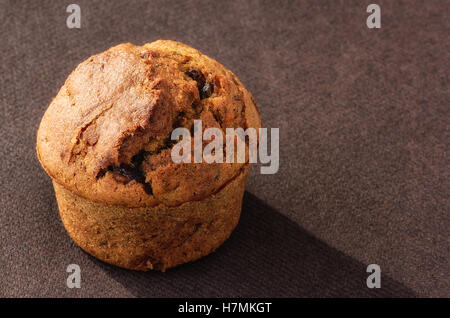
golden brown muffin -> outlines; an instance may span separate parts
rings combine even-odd
[[[201,257],[213,251],[227,239],[237,224],[240,214],[243,194],[249,170],[248,156],[246,163],[174,163],[171,158],[171,133],[175,128],[184,127],[192,130],[194,120],[202,119],[202,129],[213,127],[221,129],[225,135],[225,128],[261,128],[259,113],[251,95],[233,73],[214,60],[186,45],[177,42],[160,40],[140,46],[129,44],[118,45],[81,63],[71,74],[44,114],[37,135],[37,153],[42,166],[53,180],[61,218],[69,234],[80,247],[97,258],[122,267],[139,270],[156,269],[163,270]]]

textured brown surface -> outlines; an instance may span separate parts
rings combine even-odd
[[[1,1],[0,8],[1,38],[1,168],[0,293],[7,296],[355,296],[429,295],[450,297],[449,284],[449,142],[449,9],[446,1],[378,1],[382,9],[382,29],[369,31],[365,25],[367,1],[237,1],[217,2],[131,1],[127,3],[79,1],[83,15],[82,30],[68,30],[65,24],[67,3]],[[100,263],[73,245],[59,220],[51,183],[39,166],[34,150],[37,126],[47,106],[70,72],[86,57],[123,42],[143,44],[160,38],[173,39],[189,44],[221,62],[235,73],[254,96],[266,127],[280,127],[280,171],[275,175],[259,175],[255,168],[247,186],[241,222],[229,240],[211,256],[165,273],[132,273]],[[378,263],[383,271],[381,290],[370,290],[365,287],[366,265]],[[82,267],[82,289],[73,291],[65,287],[66,268],[72,262]]]

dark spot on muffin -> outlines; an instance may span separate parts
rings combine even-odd
[[[173,140],[169,137],[164,140],[164,144],[157,152],[158,154],[165,150],[170,149],[178,142],[175,140]]]
[[[121,164],[119,167],[115,166],[109,166],[108,170],[127,178],[128,180],[132,180],[133,179],[139,182],[140,183],[142,183],[142,179],[143,177],[141,173],[138,169],[138,168],[131,166],[133,165]]]
[[[149,154],[147,151],[143,150],[137,154],[132,157],[131,161],[131,165],[136,166],[136,167],[141,165],[144,160],[145,160],[145,156]]]
[[[207,82],[202,88],[200,92],[200,98],[202,99],[207,98],[211,96],[214,90],[214,85],[213,83],[209,83]]]
[[[197,86],[200,90],[202,88],[206,81],[204,76],[200,71],[193,69],[189,69],[185,74],[197,82]]]
[[[122,164],[119,166],[109,166],[108,170],[123,177],[115,178],[118,182],[126,183],[132,180],[137,180],[135,181],[143,185],[144,190],[147,194],[151,195],[153,194],[151,184],[145,181],[145,175],[142,169],[142,164],[145,159],[145,156],[149,153],[145,151],[142,151],[132,157],[130,164]]]
[[[197,87],[199,91],[200,99],[202,99],[207,98],[211,96],[214,90],[214,84],[212,83],[206,82],[205,76],[200,71],[193,69],[191,69],[184,73],[198,83]]]
[[[150,183],[143,183],[143,187],[145,192],[147,193],[145,194],[152,195],[153,193],[153,191]]]

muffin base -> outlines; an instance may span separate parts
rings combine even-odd
[[[164,271],[169,268],[198,259],[214,251],[228,238],[238,223],[242,206],[242,200],[249,169],[247,164],[236,177],[230,181],[216,193],[202,200],[187,202],[175,207],[160,205],[154,207],[138,208],[102,204],[88,200],[73,193],[53,180],[54,187],[61,219],[70,237],[86,252],[103,261],[124,268],[136,270],[148,270],[152,269]]]

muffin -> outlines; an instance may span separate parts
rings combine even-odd
[[[202,120],[202,130],[213,127],[220,129],[225,134],[226,128],[261,128],[259,112],[251,95],[234,74],[216,61],[188,46],[174,41],[159,40],[142,46],[120,44],[81,63],[70,75],[44,114],[37,135],[37,154],[43,168],[52,179],[61,219],[70,237],[84,250],[95,257],[108,263],[134,270],[165,270],[183,263],[195,260],[212,252],[229,237],[239,220],[244,190],[250,167],[247,155],[244,163],[175,163],[170,155],[176,141],[170,139],[174,128],[184,127],[193,133],[193,120]]]

